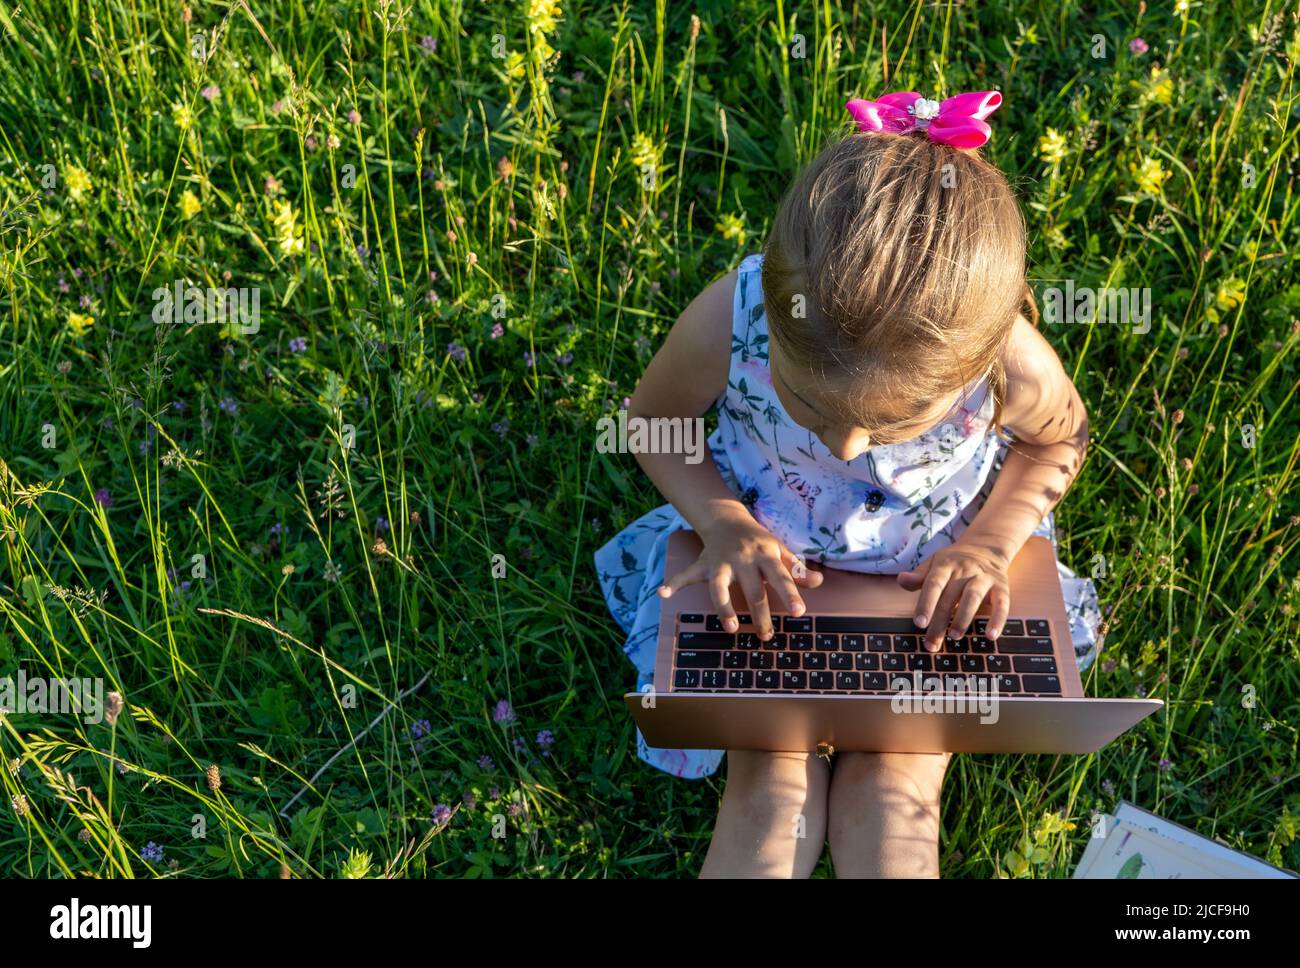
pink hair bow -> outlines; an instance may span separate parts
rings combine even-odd
[[[884,95],[875,100],[854,99],[847,102],[846,107],[861,131],[887,131],[901,133],[917,129],[924,130],[931,140],[960,148],[976,148],[986,143],[991,135],[991,127],[983,120],[1000,106],[1003,98],[998,91],[961,93],[939,102],[926,99],[914,92],[897,92]]]

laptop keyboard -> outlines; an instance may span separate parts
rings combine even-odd
[[[925,651],[920,631],[909,618],[833,616],[773,616],[774,638],[761,643],[749,615],[738,615],[740,632],[726,633],[717,614],[679,613],[673,664],[673,691],[808,694],[892,694],[901,690],[934,690],[936,681],[947,691],[981,688],[1004,695],[1061,697],[1062,691],[1047,619],[1008,619],[997,642],[984,636],[987,618],[975,619],[971,634],[958,639],[946,638],[939,652]]]

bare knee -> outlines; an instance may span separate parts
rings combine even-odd
[[[910,790],[928,800],[937,800],[950,759],[951,753],[882,753],[848,753],[837,755],[833,776],[833,787],[848,792],[853,788]]]
[[[701,875],[705,877],[807,877],[813,870],[825,840],[827,765],[810,754],[728,751],[726,784],[715,830]]]

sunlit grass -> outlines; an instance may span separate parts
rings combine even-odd
[[[188,19],[163,3],[25,4],[0,38],[0,531],[0,675],[97,677],[126,701],[115,725],[27,713],[0,719],[0,869],[18,876],[606,876],[695,874],[706,846],[722,781],[675,781],[638,763],[620,695],[634,681],[589,565],[592,551],[660,498],[630,459],[595,452],[596,419],[615,410],[678,312],[705,285],[759,245],[785,181],[840,126],[846,97],[900,89],[1004,91],[989,151],[1025,199],[1035,284],[1151,288],[1152,327],[1045,325],[1089,407],[1094,439],[1087,466],[1058,513],[1063,558],[1096,578],[1108,616],[1104,654],[1085,681],[1091,695],[1162,697],[1168,707],[1094,757],[957,757],[944,792],[944,875],[1068,875],[1088,833],[1089,812],[1125,798],[1274,862],[1297,867],[1297,539],[1297,412],[1296,23],[1273,4],[1153,4],[1138,22],[1133,5],[774,5],[745,1],[628,8],[497,4],[197,3]],[[153,291],[175,285],[260,287],[259,330],[155,325]]]

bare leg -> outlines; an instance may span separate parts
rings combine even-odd
[[[828,800],[830,848],[837,878],[937,878],[939,874],[938,844],[940,823],[940,791],[951,753],[844,753],[836,755]]]
[[[829,769],[826,763],[811,753],[771,753],[748,751],[728,751],[724,793],[710,846],[700,874],[701,878],[808,878],[815,867],[825,844]]]

